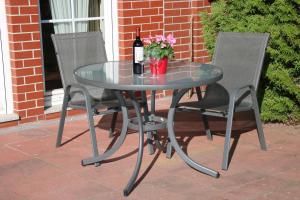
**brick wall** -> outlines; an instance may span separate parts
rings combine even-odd
[[[132,44],[135,37],[135,29],[137,26],[141,27],[141,37],[145,38],[150,35],[154,36],[158,34],[162,34],[166,35],[172,33],[177,40],[174,47],[175,55],[175,59],[186,59],[198,62],[209,62],[210,58],[205,49],[202,33],[202,29],[201,20],[199,16],[200,11],[206,12],[210,12],[210,5],[209,0],[151,0],[147,1],[141,0],[119,0],[118,3],[119,25],[119,34],[120,60],[132,60]],[[157,95],[162,96],[168,95],[171,93],[163,91]]]
[[[6,6],[9,40],[11,63],[12,77],[14,112],[18,114],[21,119],[20,123],[23,123],[37,120],[44,117],[44,85],[42,68],[41,49],[40,37],[39,16],[38,0],[6,0]]]
[[[210,8],[210,4],[208,0],[152,0],[148,1],[140,0],[119,0],[118,3],[119,25],[119,34],[120,60],[128,60],[132,59],[132,43],[135,38],[135,29],[137,26],[141,27],[141,37],[144,38],[149,36],[147,35],[166,34],[172,33],[176,38],[177,42],[174,48],[175,52],[175,59],[191,59],[198,62],[208,62],[210,59],[205,49],[202,34],[202,28],[199,13],[200,11],[209,12]]]

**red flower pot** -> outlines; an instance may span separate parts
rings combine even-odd
[[[151,59],[150,64],[150,68],[151,72],[153,75],[160,74],[166,74],[167,71],[168,57],[164,57],[158,61],[154,59]]]

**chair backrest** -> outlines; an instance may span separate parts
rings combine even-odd
[[[82,33],[75,33],[59,34],[55,34],[51,35],[52,39],[54,45],[59,67],[61,77],[64,89],[67,85],[71,85],[77,83],[73,75],[73,70],[80,66],[99,63],[107,61],[107,58],[105,48],[105,44],[103,40],[102,33],[100,32],[84,32]]]
[[[270,34],[266,33],[248,33],[226,32],[221,32],[218,34],[215,51],[213,57],[213,64],[214,64],[222,68],[224,73],[223,78],[219,83],[227,89],[229,93],[235,88],[243,86],[248,84],[252,84],[256,90],[258,86],[262,68],[268,39]]]

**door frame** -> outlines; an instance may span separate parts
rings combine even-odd
[[[5,0],[0,0],[0,89],[4,94],[5,95],[0,95],[0,103],[4,105],[2,110],[0,110],[0,114],[12,114],[13,112],[13,103],[12,82],[12,77],[10,59],[9,47],[8,38],[8,31],[6,15]]]

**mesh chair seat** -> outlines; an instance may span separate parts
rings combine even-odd
[[[226,116],[228,112],[229,102],[229,94],[225,88],[220,85],[220,84],[216,83],[216,84],[209,85],[206,89],[205,95],[200,101],[184,102],[178,104],[178,107],[184,107],[184,108],[200,110],[203,112],[207,111],[208,112],[213,112],[220,113],[225,116]],[[241,101],[236,101],[235,105],[235,109],[237,111],[235,112],[246,111],[252,108],[252,103],[250,99],[248,98],[241,98]]]

